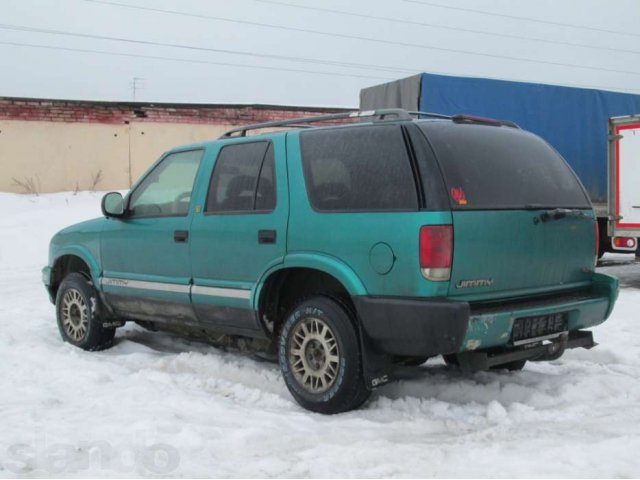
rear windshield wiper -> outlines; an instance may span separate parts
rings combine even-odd
[[[573,209],[559,208],[554,209],[546,211],[534,218],[534,223],[538,223],[539,221],[546,222],[552,220],[558,220],[567,217],[583,217],[592,218],[591,216],[585,213],[580,210]]]

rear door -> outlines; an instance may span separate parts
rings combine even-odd
[[[477,124],[458,124],[450,122],[424,122],[419,125],[433,147],[441,167],[450,198],[454,230],[454,252],[449,294],[471,300],[507,297],[569,288],[589,281],[593,272],[595,251],[595,221],[589,199],[574,173],[557,152],[537,136],[512,127]]]
[[[193,276],[192,300],[195,311],[200,321],[226,331],[247,334],[260,331],[260,326],[252,308],[252,292],[261,275],[270,268],[282,262],[286,251],[286,232],[289,207],[287,194],[286,157],[284,134],[277,134],[270,138],[248,138],[218,145],[218,151],[213,153],[204,173],[208,187],[200,209],[194,216],[191,228],[191,268]]]

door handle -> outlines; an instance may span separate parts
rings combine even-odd
[[[274,230],[259,230],[258,233],[258,243],[261,244],[274,244],[276,241],[276,231]]]
[[[184,230],[178,230],[174,231],[174,241],[178,243],[186,243],[188,239],[188,231]]]

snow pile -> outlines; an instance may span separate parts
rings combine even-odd
[[[434,359],[422,367],[406,370],[403,380],[381,388],[360,411],[329,417],[306,412],[293,401],[281,380],[278,366],[165,334],[147,332],[134,325],[118,330],[116,346],[106,352],[88,353],[60,342],[53,310],[40,281],[40,269],[46,262],[48,240],[56,230],[79,220],[98,216],[101,194],[83,193],[27,197],[0,193],[0,419],[0,476],[81,476],[122,477],[130,475],[213,476],[346,477],[468,477],[638,476],[640,437],[640,337],[636,325],[640,291],[623,290],[613,317],[596,331],[597,349],[572,351],[553,363],[531,363],[520,373],[482,373],[466,376]]]

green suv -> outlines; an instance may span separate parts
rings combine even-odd
[[[542,139],[508,122],[459,115],[451,117],[391,109],[265,123],[234,129],[217,140],[175,148],[161,157],[125,196],[109,192],[102,201],[103,217],[66,228],[53,237],[43,279],[55,307],[62,339],[88,351],[110,347],[116,328],[131,320],[151,329],[169,330],[277,358],[288,390],[304,408],[328,414],[356,408],[365,402],[372,389],[391,380],[397,365],[419,364],[438,354],[467,372],[493,368],[518,370],[529,360],[552,360],[569,348],[595,346],[591,332],[583,330],[601,323],[610,315],[618,293],[617,279],[594,272],[598,246],[597,221],[583,186],[559,154]],[[247,132],[268,128],[268,133],[247,136]]]

